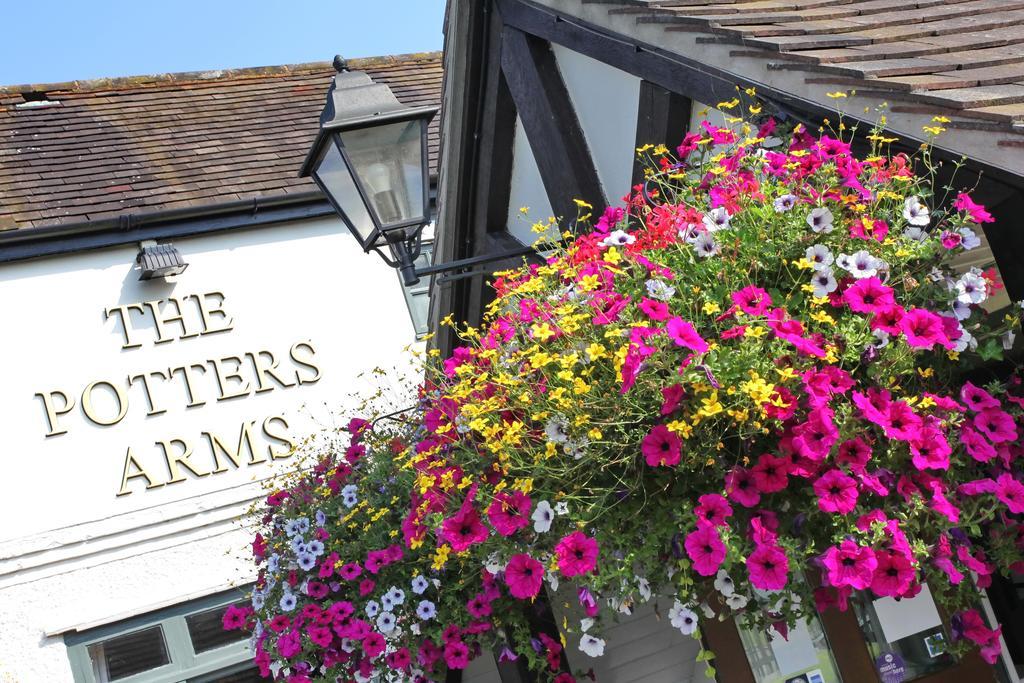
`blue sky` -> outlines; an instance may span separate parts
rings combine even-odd
[[[335,54],[356,57],[438,50],[442,47],[443,0],[156,0],[17,0],[3,4],[3,37],[0,41],[0,84],[48,83],[91,78],[283,64],[331,60]]]

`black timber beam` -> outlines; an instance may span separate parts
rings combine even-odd
[[[582,199],[601,211],[607,203],[588,146],[549,42],[506,25],[502,33],[501,68],[527,137],[553,211],[558,218],[573,219],[578,211],[574,199]]]
[[[671,151],[677,147],[687,132],[691,115],[692,99],[642,79],[640,85],[636,129],[635,146],[639,148],[647,144],[665,144]],[[633,165],[632,182],[634,186],[643,181],[643,165],[640,158],[636,157]]]

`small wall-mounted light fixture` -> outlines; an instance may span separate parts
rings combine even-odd
[[[177,249],[171,244],[158,244],[153,241],[140,242],[140,251],[135,259],[140,271],[139,281],[175,276],[183,272],[188,266]]]

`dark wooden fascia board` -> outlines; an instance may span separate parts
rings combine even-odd
[[[648,144],[664,144],[671,149],[677,147],[687,131],[691,114],[692,102],[690,98],[673,92],[643,79],[640,84],[635,143],[636,149]],[[640,157],[635,157],[633,167],[632,182],[634,186],[643,181],[643,167]]]
[[[574,199],[582,199],[601,211],[607,203],[581,127],[549,41],[505,25],[502,34],[501,67],[512,99],[516,107],[553,211],[560,218],[570,220],[578,214]]]

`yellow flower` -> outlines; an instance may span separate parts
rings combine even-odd
[[[622,258],[616,247],[612,246],[608,250],[604,255],[603,260],[608,263],[615,264],[619,263]]]
[[[764,327],[756,326],[748,326],[744,332],[744,336],[756,339],[761,337],[765,335],[767,331]]]
[[[815,266],[805,256],[792,263],[798,268],[805,270],[813,270]]]
[[[599,343],[593,342],[586,348],[586,352],[592,362],[593,361],[606,356],[607,352],[606,347]]]
[[[583,277],[579,284],[580,289],[584,291],[592,291],[596,289],[600,286],[600,276],[596,275],[588,275]]]
[[[679,435],[682,439],[688,439],[693,431],[692,427],[687,423],[681,420],[675,420],[666,424],[666,427],[672,432]]]
[[[735,98],[733,100],[720,102],[715,106],[719,109],[728,110],[736,107],[740,103],[739,99]]]
[[[534,337],[542,342],[546,341],[555,335],[555,332],[547,322],[543,322],[538,324],[535,323],[531,328],[531,331]],[[465,364],[459,368],[469,366],[469,364]],[[475,369],[471,370],[475,372]]]
[[[848,93],[841,91],[834,91],[836,92],[826,93],[827,97],[834,99],[840,99],[848,97]]]
[[[829,314],[824,311],[817,311],[809,316],[817,322],[824,324],[834,324],[836,320],[829,315]]]
[[[721,307],[718,303],[709,301],[704,303],[702,309],[703,313],[707,315],[712,315],[721,311]]]
[[[574,202],[578,207],[588,209],[593,209],[592,205],[580,199],[573,199]]]
[[[593,441],[598,441],[603,437],[603,433],[596,427],[592,427],[587,433],[588,437]]]
[[[447,562],[451,551],[451,549],[446,543],[436,549],[433,559],[432,568],[435,570],[441,570]]]

